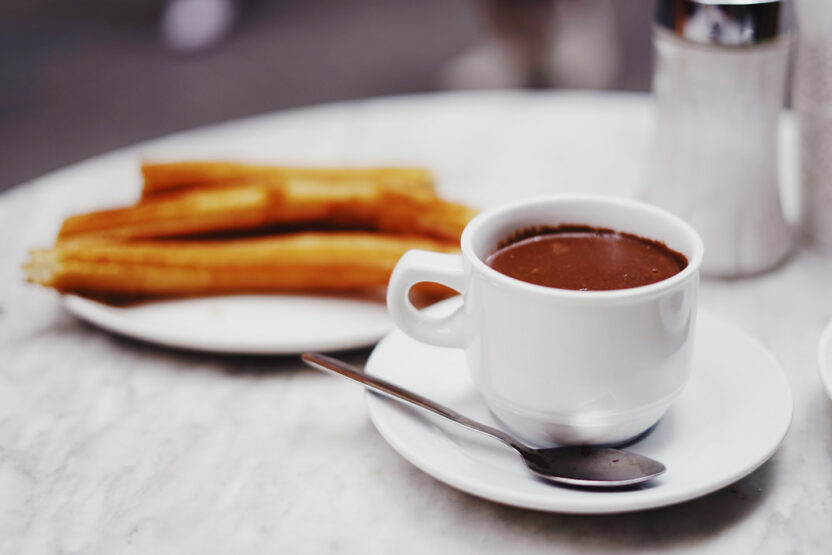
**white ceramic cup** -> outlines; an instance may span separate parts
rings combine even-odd
[[[424,343],[465,349],[473,382],[494,415],[513,433],[532,445],[575,444],[617,444],[635,437],[656,423],[683,389],[691,369],[692,343],[696,313],[699,269],[703,255],[703,244],[695,230],[681,219],[661,209],[637,201],[590,195],[558,195],[525,200],[480,214],[463,230],[460,255],[411,250],[402,257],[391,276],[386,301],[395,323],[407,334]],[[500,242],[516,231],[535,225],[556,226],[562,224],[581,224],[612,229],[663,242],[688,258],[688,267],[666,280],[640,287],[607,291],[580,291],[551,288],[524,282],[495,271],[484,262]],[[435,318],[418,311],[408,300],[409,289],[418,282],[437,282],[461,292],[463,304],[450,315]]]

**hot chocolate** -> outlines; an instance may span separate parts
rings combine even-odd
[[[503,242],[498,249],[486,259],[486,263],[494,269],[506,275],[530,283],[555,288],[590,291],[625,289],[647,285],[664,280],[678,273],[689,264],[685,255],[671,249],[661,242],[609,229],[578,225],[563,225],[556,227],[537,227],[521,230]]]

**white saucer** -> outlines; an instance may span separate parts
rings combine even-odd
[[[242,354],[295,354],[307,351],[332,351],[371,346],[393,328],[384,302],[331,296],[271,295],[237,295],[157,301],[123,307],[113,306],[76,296],[68,295],[63,298],[65,307],[79,318],[112,332],[137,339],[171,347],[212,352]]]
[[[821,335],[818,352],[818,360],[820,376],[829,397],[832,398],[832,320],[825,328]]]
[[[425,472],[451,486],[480,497],[509,505],[552,512],[575,513],[612,513],[633,511],[670,505],[705,495],[748,475],[772,456],[784,437],[791,421],[792,398],[788,382],[778,362],[755,340],[737,328],[707,314],[700,314],[697,324],[694,369],[685,391],[651,433],[628,449],[654,458],[666,464],[667,473],[639,489],[624,491],[588,491],[554,486],[534,478],[514,452],[497,442],[426,413],[377,396],[368,395],[369,415],[382,436],[400,455]],[[365,367],[367,371],[437,400],[477,420],[497,425],[471,385],[462,351],[424,345],[395,330],[378,344]],[[439,311],[451,300],[431,308]]]

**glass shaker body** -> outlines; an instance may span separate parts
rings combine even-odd
[[[702,270],[707,276],[736,276],[764,271],[781,261],[790,248],[790,233],[783,216],[778,187],[778,128],[785,87],[789,45],[786,37],[763,44],[736,46],[695,44],[656,26],[653,33],[656,55],[653,85],[657,118],[652,153],[648,166],[644,195],[646,200],[670,210],[691,223],[702,236],[706,249]]]

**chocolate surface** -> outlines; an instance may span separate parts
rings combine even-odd
[[[688,262],[684,255],[667,247],[664,243],[608,229],[577,225],[565,225],[557,227],[537,227],[520,230],[502,242],[500,248],[486,259],[487,264],[501,273],[526,282],[554,288],[589,291],[625,289],[647,285],[669,278],[684,269]]]

